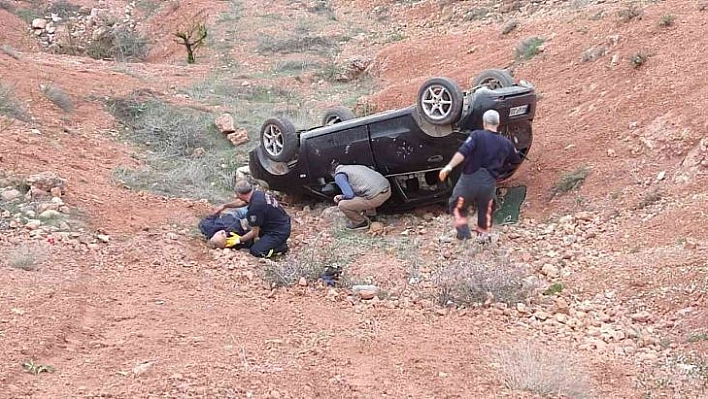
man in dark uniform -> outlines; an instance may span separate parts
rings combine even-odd
[[[455,186],[449,203],[451,211],[455,219],[455,225],[457,232],[457,238],[463,240],[471,238],[471,233],[468,224],[467,215],[468,207],[472,204],[476,205],[478,217],[476,230],[478,241],[483,242],[489,242],[491,238],[492,217],[496,187],[496,182],[502,170],[509,165],[519,164],[522,160],[511,141],[497,132],[500,120],[498,112],[494,110],[488,110],[483,115],[483,130],[476,130],[472,132],[450,161],[439,173],[440,180],[444,181],[452,170],[459,164],[464,162],[461,176]]]
[[[216,213],[221,213],[224,209],[239,207],[248,204],[246,219],[250,228],[248,232],[238,238],[240,242],[249,246],[249,252],[255,257],[270,257],[276,254],[281,254],[288,251],[287,241],[291,232],[291,221],[289,216],[277,200],[271,194],[254,189],[248,181],[243,180],[236,183],[235,190],[237,200],[217,208]]]

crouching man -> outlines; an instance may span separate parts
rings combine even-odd
[[[248,181],[243,180],[236,183],[235,189],[236,201],[222,205],[216,209],[215,214],[219,214],[228,208],[238,208],[247,204],[246,220],[250,229],[244,235],[236,237],[228,234],[218,238],[218,243],[213,244],[224,248],[219,244],[226,243],[230,237],[232,245],[243,245],[249,248],[251,255],[258,257],[270,257],[278,254],[282,254],[288,251],[287,241],[291,233],[291,219],[284,209],[272,195],[263,191],[255,190]]]
[[[385,203],[391,196],[390,183],[386,177],[364,165],[340,165],[333,162],[333,175],[336,183],[343,194],[336,195],[333,199],[348,220],[345,226],[347,230],[358,230],[369,229],[370,221],[367,215],[375,215],[376,209]]]

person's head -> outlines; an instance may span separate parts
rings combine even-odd
[[[500,123],[500,118],[499,113],[495,110],[487,110],[483,115],[483,126],[485,130],[488,130],[493,132],[497,132],[498,127]]]
[[[328,167],[328,173],[332,176],[334,176],[336,172],[337,167],[340,166],[340,162],[336,159],[333,159],[330,163]]]
[[[226,246],[227,234],[225,230],[218,230],[208,241],[208,245],[212,248],[225,248]]]
[[[253,191],[253,187],[249,181],[245,180],[240,180],[236,182],[234,189],[235,194],[238,198],[246,202],[249,202]]]

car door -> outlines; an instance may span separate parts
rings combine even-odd
[[[369,127],[371,139],[371,146],[374,159],[376,161],[378,170],[385,175],[392,175],[430,170],[442,168],[451,158],[463,140],[462,135],[454,133],[444,137],[433,137],[423,132],[409,112],[393,118],[384,119],[370,123]]]
[[[306,136],[302,144],[305,148],[304,154],[306,158],[306,168],[309,174],[309,180],[323,185],[321,179],[332,181],[328,171],[334,160],[340,164],[355,164],[368,166],[373,168],[375,165],[370,143],[368,130],[366,125],[353,125],[347,126],[345,121],[323,129],[319,129],[311,135]]]

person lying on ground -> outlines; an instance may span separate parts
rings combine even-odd
[[[211,214],[200,221],[199,226],[200,231],[208,241],[210,247],[215,248],[234,248],[239,249],[245,247],[239,238],[244,235],[250,230],[246,218],[245,212],[224,212],[216,214]]]

